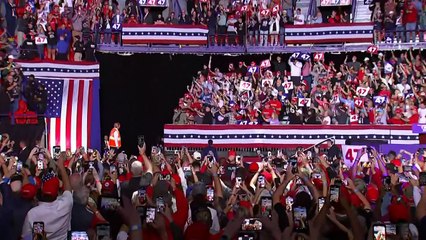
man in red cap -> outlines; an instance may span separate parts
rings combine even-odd
[[[22,237],[26,238],[31,235],[33,230],[32,228],[34,222],[44,222],[44,227],[47,239],[58,240],[62,240],[67,239],[68,230],[71,228],[71,212],[73,204],[73,200],[70,183],[64,164],[65,155],[61,154],[59,158],[56,162],[59,174],[61,175],[63,190],[62,195],[58,196],[60,187],[60,181],[53,173],[49,172],[45,173],[42,178],[42,183],[40,201],[38,206],[31,209],[28,213],[24,222],[22,232]]]

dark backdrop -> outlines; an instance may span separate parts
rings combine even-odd
[[[121,129],[123,148],[130,153],[136,153],[137,135],[144,134],[148,144],[156,144],[163,133],[164,124],[172,122],[173,110],[178,105],[178,101],[186,91],[186,86],[191,84],[192,78],[202,68],[203,64],[208,64],[210,55],[180,55],[158,54],[135,54],[131,56],[121,56],[114,54],[101,54],[97,55],[101,68],[101,92],[100,96],[101,112],[101,123],[102,135],[108,135],[115,121],[121,122]],[[222,71],[226,70],[230,61],[237,65],[239,61],[245,61],[248,66],[253,59],[258,63],[262,60],[269,58],[269,54],[264,55],[224,56],[214,55],[212,59],[212,67],[219,67]],[[345,54],[325,54],[325,60],[326,64],[331,60],[337,63],[343,62]],[[358,53],[358,60],[362,62],[367,53]],[[287,59],[291,54],[286,54],[283,59]],[[349,62],[353,53],[350,53]]]

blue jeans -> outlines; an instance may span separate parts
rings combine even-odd
[[[405,27],[403,25],[399,25],[397,26],[396,27],[396,36],[397,42],[405,42],[405,33],[404,35]]]
[[[410,42],[411,39],[414,43],[415,42],[416,36],[416,27],[417,23],[406,23],[405,26],[405,30],[407,31],[406,34],[406,41],[409,42]]]
[[[40,59],[43,60],[44,58],[44,51],[45,45],[37,45],[37,48]]]

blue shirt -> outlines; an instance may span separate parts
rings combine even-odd
[[[64,40],[59,40],[57,44],[58,53],[63,53],[61,54],[67,53],[68,49],[68,42],[67,42]]]

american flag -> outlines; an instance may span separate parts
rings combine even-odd
[[[203,45],[207,44],[207,35],[208,31],[207,27],[199,25],[132,25],[134,24],[128,25],[124,24],[122,31],[122,40],[123,44],[182,44],[199,45]]]
[[[342,23],[338,24],[322,24],[300,25],[296,25],[286,26],[285,31],[285,39],[286,43],[291,44],[302,44],[325,43],[340,43],[344,42],[349,43],[373,42],[373,23],[350,23],[348,24]]]
[[[47,133],[47,141],[49,149],[55,146],[60,146],[62,150],[69,149],[73,151],[81,146],[90,148],[93,141],[91,137],[91,127],[93,123],[92,119],[99,119],[99,109],[94,110],[94,102],[98,104],[98,96],[95,92],[95,81],[97,81],[99,76],[99,64],[40,63],[22,62],[21,65],[25,75],[34,74],[38,82],[45,86],[48,94],[46,115]]]
[[[389,144],[418,144],[418,134],[412,133],[411,126],[363,125],[280,125],[276,126],[270,125],[165,125],[164,130],[164,146],[173,148],[185,146],[194,148],[205,147],[209,139],[212,139],[216,147],[225,148],[293,148],[299,146],[307,147],[318,143],[326,139],[331,138],[335,139],[336,144],[343,145],[347,139],[360,141],[363,140],[380,140],[385,141]]]

